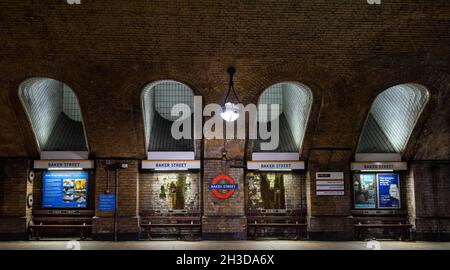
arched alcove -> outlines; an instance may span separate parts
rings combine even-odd
[[[188,106],[193,113],[194,94],[192,90],[185,84],[172,80],[164,80],[151,83],[144,88],[142,94],[142,104],[143,108],[146,146],[147,151],[158,151],[156,152],[167,151],[173,152],[182,151],[194,151],[194,142],[191,135],[191,139],[174,139],[171,133],[171,129],[173,122],[181,116],[171,116],[171,109],[182,106]]]
[[[418,84],[408,83],[410,84],[403,84],[392,87],[386,90],[377,96],[372,105],[361,133],[357,149],[357,153],[402,153],[405,149],[411,134],[429,98],[429,93],[425,86]]]
[[[307,86],[303,84],[295,82],[283,82],[271,86],[264,91],[259,98],[258,103],[258,125],[267,122],[270,130],[271,126],[271,122],[277,118],[279,121],[279,134],[280,138],[278,147],[270,152],[300,152],[302,145],[313,101],[313,95],[311,89]],[[264,152],[261,148],[262,139],[257,139],[254,143],[253,152]],[[271,104],[278,104],[279,108],[278,112],[272,111]],[[268,107],[261,106],[265,104]]]
[[[19,96],[29,119],[42,157],[42,152],[55,151],[77,151],[88,152],[88,147],[83,122],[82,114],[77,96],[71,88],[62,82],[48,78],[32,78],[23,82],[19,87]]]

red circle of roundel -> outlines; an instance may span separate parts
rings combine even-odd
[[[218,198],[222,199],[226,199],[233,195],[233,194],[235,191],[234,189],[230,189],[227,193],[221,193],[217,191],[219,190],[213,189],[212,191],[214,195]],[[230,176],[226,175],[220,175],[213,179],[212,184],[216,184],[221,180],[225,180],[230,184],[235,184],[235,182]]]

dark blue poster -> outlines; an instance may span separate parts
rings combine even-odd
[[[378,190],[378,200],[379,208],[400,208],[400,195],[399,174],[377,174]]]
[[[109,194],[102,194],[98,195],[98,210],[103,211],[107,211],[114,212],[115,210],[116,199],[115,195]]]
[[[43,176],[43,208],[83,208],[87,207],[88,173],[84,171],[76,172],[65,171],[67,172],[46,171]]]

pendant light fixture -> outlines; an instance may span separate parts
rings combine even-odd
[[[224,101],[221,116],[224,120],[228,122],[232,122],[238,119],[240,112],[239,108],[236,105],[240,103],[238,97],[234,88],[234,82],[233,80],[234,74],[236,70],[234,66],[232,66],[227,69],[227,71],[230,77],[228,91]],[[237,103],[237,104],[233,103],[229,98],[231,93],[231,89],[232,90],[236,99]]]

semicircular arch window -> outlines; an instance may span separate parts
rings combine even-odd
[[[23,82],[19,87],[19,96],[27,114],[33,130],[40,151],[88,151],[87,141],[84,128],[82,115],[78,99],[73,90],[67,85],[62,82],[48,78],[32,78]]]
[[[406,84],[397,85],[386,90],[377,96],[372,105],[362,130],[357,149],[357,153],[400,153],[404,151],[413,130],[429,98],[429,92],[423,85],[410,83]]]
[[[271,86],[264,91],[259,98],[258,103],[258,131],[259,125],[267,123],[267,129],[271,131],[272,125],[275,129],[274,120],[278,120],[279,138],[278,147],[267,152],[299,152],[301,149],[313,101],[313,95],[311,89],[307,86],[303,84],[295,82],[283,82]],[[258,138],[253,142],[253,152],[265,152],[261,144],[268,141]]]

